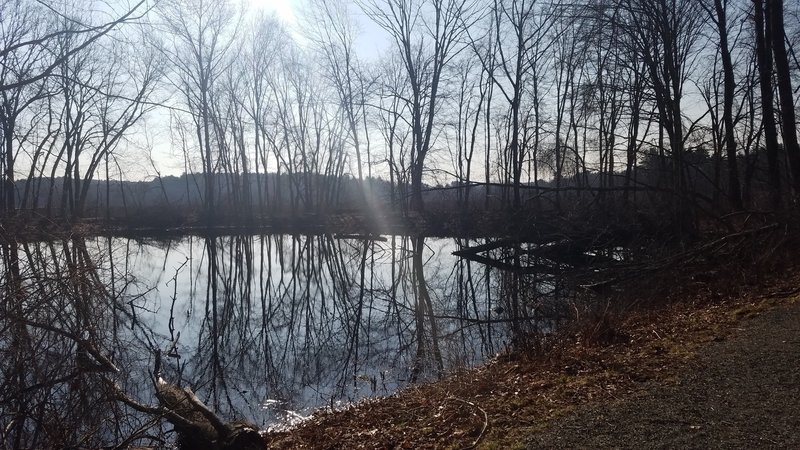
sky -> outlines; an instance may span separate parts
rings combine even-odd
[[[358,7],[348,0],[326,0],[330,1],[347,1],[360,32],[355,38],[355,48],[361,58],[368,60],[377,59],[389,44],[388,36],[382,29],[363,14]],[[242,0],[251,8],[273,13],[288,25],[300,42],[302,40],[299,29],[301,15],[305,4],[305,0]]]
[[[299,1],[295,0],[244,0],[253,8],[276,13],[276,15],[289,24],[296,24],[296,18],[295,11],[299,10]]]

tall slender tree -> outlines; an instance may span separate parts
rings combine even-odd
[[[784,19],[784,5],[783,0],[767,0],[769,4],[768,15],[772,52],[774,58],[777,89],[780,98],[781,132],[783,143],[787,153],[791,170],[795,197],[800,196],[800,146],[797,135],[797,125],[795,115],[790,65],[785,44],[786,38]]]

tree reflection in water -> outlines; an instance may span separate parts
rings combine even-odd
[[[263,426],[308,413],[311,409],[392,393],[409,383],[435,379],[453,369],[480,363],[506,346],[515,334],[547,330],[554,312],[543,307],[564,294],[558,269],[546,274],[528,269],[544,264],[526,244],[491,250],[486,256],[505,265],[500,269],[451,255],[462,246],[480,244],[475,241],[393,236],[383,239],[339,239],[329,236],[236,236],[165,241],[138,241],[116,238],[3,245],[2,360],[3,380],[0,390],[0,424],[4,440],[13,448],[35,448],[58,443],[83,447],[122,443],[133,436],[157,443],[168,438],[159,419],[136,413],[113,399],[106,379],[111,380],[134,401],[154,405],[152,376],[155,349],[166,356],[161,374],[173,383],[190,387],[227,421],[245,417]]]

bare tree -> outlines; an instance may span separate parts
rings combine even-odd
[[[768,6],[767,15],[770,32],[772,52],[774,59],[777,88],[780,100],[781,127],[783,143],[789,160],[795,196],[800,195],[800,146],[797,135],[797,128],[791,81],[791,74],[788,56],[785,45],[786,39],[784,20],[784,5],[783,0],[768,0]]]
[[[392,205],[398,206],[404,211],[408,204],[408,168],[406,161],[410,152],[410,123],[407,118],[408,106],[405,100],[409,95],[405,76],[398,58],[390,57],[378,66],[381,71],[379,76],[380,84],[378,92],[378,105],[374,106],[377,111],[375,121],[383,139],[386,152],[385,158],[388,167],[390,180],[390,201]]]
[[[522,119],[525,96],[530,90],[536,74],[534,68],[543,50],[548,47],[546,39],[553,22],[546,12],[542,10],[535,0],[495,0],[493,7],[493,16],[494,24],[491,28],[495,33],[497,69],[489,72],[496,86],[509,104],[510,126],[508,130],[508,147],[511,178],[514,193],[513,200],[513,207],[519,209],[522,203],[520,191],[524,164],[528,158],[526,145],[521,140],[523,130]],[[484,61],[484,67],[489,67]]]
[[[728,0],[714,0],[714,10],[702,3],[701,4],[708,14],[712,22],[716,25],[719,41],[719,52],[723,68],[723,79],[724,87],[722,120],[725,130],[724,140],[728,165],[728,195],[734,209],[739,210],[743,208],[737,159],[737,145],[734,130],[734,97],[736,93],[736,84],[731,53],[728,36]]]
[[[383,3],[376,0],[365,0],[359,3],[367,15],[389,33],[406,71],[411,92],[410,98],[406,99],[411,116],[412,142],[411,169],[411,205],[414,210],[423,210],[422,187],[426,158],[432,146],[433,132],[435,126],[442,78],[445,68],[450,61],[464,46],[461,42],[466,28],[475,18],[475,2],[466,0],[387,0]]]
[[[231,65],[230,53],[234,49],[236,32],[235,11],[230,3],[206,0],[195,1],[171,0],[160,4],[159,9],[165,30],[172,39],[172,44],[164,46],[163,50],[173,65],[174,74],[169,79],[182,96],[181,102],[191,115],[194,141],[202,159],[204,190],[204,214],[207,221],[213,220],[217,194],[216,173],[219,167],[219,138],[214,130],[213,104],[221,74]]]
[[[472,178],[473,163],[475,155],[475,149],[479,139],[478,132],[482,117],[487,92],[486,85],[492,81],[487,79],[485,70],[471,58],[467,57],[460,61],[457,74],[459,86],[457,93],[455,108],[457,114],[454,122],[456,145],[457,150],[454,156],[458,183],[463,185],[463,189],[458,189],[458,200],[462,207],[469,209]]]
[[[4,18],[4,25],[0,30],[3,48],[7,50],[0,53],[3,62],[0,66],[0,86],[4,87],[0,93],[0,128],[2,128],[2,156],[0,163],[3,175],[3,182],[0,186],[2,210],[8,214],[12,213],[16,208],[15,166],[21,137],[19,120],[21,116],[32,104],[48,95],[44,82],[18,83],[35,75],[43,61],[49,59],[49,55],[42,46],[19,46],[23,41],[33,36],[45,33],[42,12],[32,4],[25,2],[4,2],[0,8],[0,13]]]
[[[673,204],[673,216],[679,228],[684,229],[691,218],[687,213],[686,195],[688,188],[685,172],[684,147],[687,129],[684,124],[682,103],[685,83],[690,73],[698,49],[697,42],[703,28],[704,16],[698,0],[648,0],[642,2],[627,0],[621,6],[622,13],[611,18],[618,22],[620,31],[626,34],[635,55],[643,61],[647,70],[647,84],[652,93],[657,110],[660,129],[668,137],[671,163],[671,187],[674,191]]]
[[[99,40],[123,24],[138,18],[143,12],[143,0],[111,21],[93,25],[90,20],[80,20],[45,4],[24,0],[26,1],[4,2],[0,7],[0,14],[4,19],[0,46],[0,58],[2,65],[0,72],[0,89],[2,105],[0,109],[0,126],[3,132],[2,162],[3,182],[0,191],[2,195],[2,210],[12,212],[17,206],[15,179],[16,163],[23,140],[18,133],[20,115],[34,103],[50,95],[45,82],[69,60],[87,51]]]
[[[778,160],[779,149],[778,136],[774,112],[774,96],[772,88],[773,70],[773,61],[771,49],[772,33],[769,24],[770,19],[765,4],[762,0],[755,0],[754,5],[754,27],[756,60],[759,74],[759,85],[761,97],[761,119],[764,133],[768,163],[769,178],[772,192],[772,202],[774,207],[778,207],[781,203],[781,179]]]
[[[262,14],[248,24],[244,38],[244,50],[235,67],[235,76],[244,79],[245,88],[239,103],[247,115],[247,120],[252,123],[252,142],[255,161],[252,165],[256,175],[258,205],[262,208],[269,206],[271,192],[268,185],[269,180],[258,176],[260,171],[266,175],[272,170],[280,170],[277,154],[273,162],[269,159],[273,149],[270,144],[274,139],[275,132],[271,124],[274,116],[273,97],[269,82],[280,74],[280,66],[286,41],[291,39],[275,17]],[[278,189],[280,184],[275,183],[276,196],[271,200],[277,205],[279,201]]]
[[[36,71],[31,71],[13,81],[6,81],[0,85],[0,91],[18,88],[25,85],[33,83],[48,77],[68,58],[79,53],[122,24],[140,18],[147,0],[141,0],[114,20],[97,25],[93,25],[71,19],[51,7],[44,5],[54,16],[64,18],[63,27],[52,30],[37,29],[45,33],[23,34],[20,39],[14,41],[0,49],[0,59],[12,53],[35,54],[47,53],[57,39],[67,35],[75,36],[74,45],[54,59],[43,61]],[[20,3],[14,2],[12,3],[4,3],[4,6],[17,7]]]
[[[371,171],[369,161],[370,151],[368,130],[364,129],[366,124],[366,92],[368,82],[354,48],[355,26],[345,5],[339,3],[316,0],[309,5],[309,24],[307,29],[324,62],[323,71],[337,95],[348,130],[356,158],[356,172],[359,180],[364,180],[363,167],[367,167],[369,176]]]

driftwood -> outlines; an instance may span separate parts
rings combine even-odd
[[[182,449],[213,450],[260,450],[264,448],[264,442],[255,425],[245,422],[239,422],[225,423],[198,398],[191,389],[178,387],[159,377],[156,388],[156,394],[162,408],[173,413],[164,417],[173,424],[178,435],[178,447]],[[175,420],[178,415],[182,420]]]
[[[469,247],[464,247],[457,251],[452,252],[452,255],[467,258],[478,253],[479,253],[503,247],[518,244],[519,240],[509,239],[499,239],[495,241]]]
[[[476,254],[461,255],[461,257],[468,260],[483,264],[487,266],[511,273],[524,274],[540,274],[555,275],[560,273],[563,271],[556,265],[536,264],[521,266],[490,258]]]
[[[264,450],[265,444],[257,426],[248,422],[238,421],[227,423],[223,421],[200,400],[190,388],[183,388],[168,382],[160,374],[160,350],[156,350],[155,379],[155,393],[159,403],[158,408],[142,404],[131,398],[115,383],[107,377],[103,377],[114,398],[136,410],[157,417],[162,417],[172,424],[178,436],[177,443],[179,449],[184,450]]]
[[[521,241],[514,239],[499,239],[495,241],[469,247],[464,247],[451,253],[455,256],[480,263],[506,272],[526,274],[547,274],[551,275],[563,273],[562,263],[575,267],[588,266],[594,264],[608,264],[616,262],[611,258],[587,253],[591,248],[590,242],[566,240],[562,237],[554,237],[547,245],[540,245],[533,248],[520,248]],[[504,247],[511,247],[516,245],[518,254],[531,255],[551,262],[551,264],[546,263],[539,263],[522,266],[512,264],[479,254]]]

